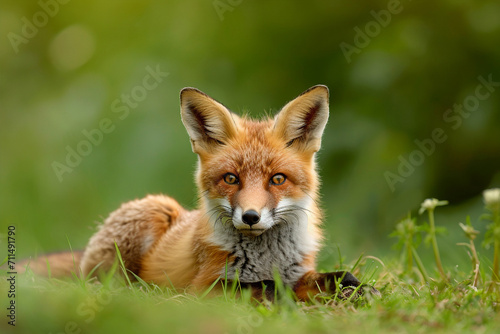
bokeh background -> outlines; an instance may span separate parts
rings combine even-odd
[[[247,111],[255,117],[274,112],[310,86],[321,83],[331,88],[331,116],[318,158],[323,184],[322,188],[327,248],[321,255],[322,267],[328,269],[339,260],[337,245],[348,262],[356,259],[361,253],[386,258],[397,254],[390,246],[396,242],[388,237],[397,222],[409,214],[416,215],[421,202],[428,197],[450,200],[450,206],[438,209],[437,224],[447,227],[449,236],[440,240],[445,265],[452,266],[467,258],[455,244],[465,240],[458,226],[469,213],[474,226],[484,233],[485,222],[478,220],[483,210],[481,190],[500,185],[500,85],[479,91],[489,97],[473,100],[482,78],[500,82],[500,2],[491,0],[396,1],[186,0],[96,1],[60,0],[24,1],[2,0],[0,18],[0,233],[5,233],[9,224],[17,227],[18,258],[67,248],[82,249],[98,223],[121,203],[151,193],[167,193],[189,208],[196,207],[196,191],[192,177],[196,160],[179,117],[179,90],[187,85],[197,87],[238,113]],[[446,140],[435,145],[430,154],[420,152],[415,140],[427,142],[435,129],[442,129]],[[81,149],[87,154],[57,177],[53,163],[66,164],[68,151]],[[155,89],[143,89],[148,68],[165,73]],[[106,121],[108,133],[93,138],[96,143],[86,147],[86,133],[93,133]],[[448,110],[465,102],[473,104],[464,116]],[[398,175],[398,168],[406,175],[390,186],[386,174]],[[412,157],[418,165],[402,167]]]

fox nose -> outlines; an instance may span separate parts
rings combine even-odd
[[[251,226],[258,223],[260,221],[260,217],[259,213],[254,210],[249,210],[245,212],[244,212],[242,216],[242,218],[243,222],[250,226]]]

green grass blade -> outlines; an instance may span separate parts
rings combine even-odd
[[[132,289],[132,290],[135,294],[135,290],[134,290],[128,274],[125,265],[121,256],[117,243],[115,241],[115,247],[118,259],[119,259],[120,265],[123,273],[128,284]]]

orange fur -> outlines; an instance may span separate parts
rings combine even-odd
[[[81,261],[82,274],[87,275],[98,265],[106,271],[115,260],[115,242],[119,248],[126,267],[146,281],[177,288],[193,288],[197,291],[205,289],[218,279],[233,279],[238,273],[242,283],[258,290],[262,282],[272,282],[274,270],[278,270],[286,283],[295,287],[299,299],[306,299],[319,288],[332,289],[327,281],[330,277],[337,277],[339,273],[323,274],[315,273],[316,257],[322,236],[320,226],[322,215],[318,203],[319,181],[315,164],[315,153],[320,149],[321,137],[328,118],[328,89],[324,86],[315,86],[287,104],[274,119],[255,121],[235,115],[221,104],[194,88],[183,89],[181,93],[181,116],[190,138],[193,151],[199,158],[196,176],[201,206],[195,211],[186,211],[172,198],[161,195],[153,195],[124,204],[110,216],[90,240]],[[224,277],[226,265],[229,270],[229,277]],[[349,284],[358,284],[355,279],[350,278]]]
[[[58,252],[42,255],[35,259],[26,259],[21,261],[18,265],[18,273],[23,273],[28,269],[37,274],[57,278],[71,276],[72,273],[79,273],[79,264],[84,252],[78,251],[76,252]]]

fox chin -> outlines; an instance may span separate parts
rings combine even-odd
[[[137,276],[144,280],[158,285],[202,291],[218,280],[233,280],[237,278],[242,286],[250,288],[255,298],[272,298],[275,292],[271,292],[277,272],[283,282],[294,290],[298,300],[306,300],[321,292],[335,294],[336,286],[348,287],[362,294],[364,289],[356,289],[361,284],[351,273],[343,272],[317,273],[316,260],[322,238],[321,223],[322,219],[318,192],[320,184],[314,155],[320,149],[322,136],[329,117],[329,92],[327,86],[319,85],[310,88],[288,103],[272,118],[257,120],[239,116],[198,89],[185,87],[180,94],[181,118],[189,136],[193,152],[199,157],[195,177],[200,200],[198,210],[188,211],[172,198],[164,195],[150,195],[144,198],[125,203],[110,215],[91,238],[83,253],[61,253],[44,256],[30,263],[32,271],[44,273],[48,261],[53,275],[66,275],[73,270],[80,271],[85,277],[96,275],[111,268],[116,258],[116,245],[131,277]],[[368,287],[373,293],[378,293],[374,288]]]

